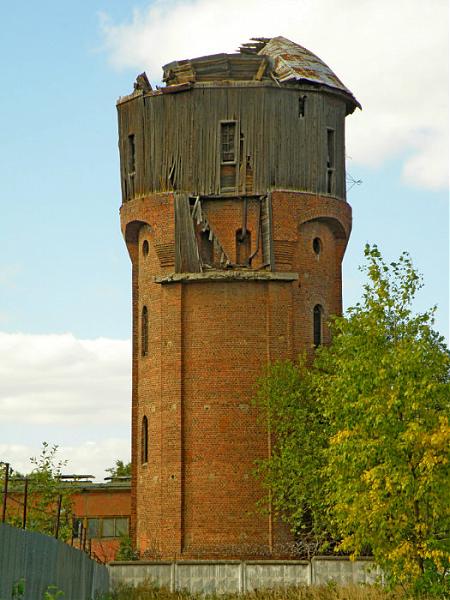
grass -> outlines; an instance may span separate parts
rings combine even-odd
[[[191,594],[187,592],[171,592],[166,589],[158,589],[149,584],[141,584],[136,587],[122,586],[115,591],[102,598],[102,600],[406,600],[412,597],[402,590],[389,591],[376,586],[340,586],[334,585],[299,587],[281,590],[266,590],[243,594],[211,595],[205,595]],[[421,596],[420,600],[432,600],[432,596]]]

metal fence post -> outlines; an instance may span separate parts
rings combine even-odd
[[[4,487],[3,492],[3,502],[2,517],[2,521],[4,524],[6,519],[7,499],[8,490],[9,476],[9,472],[10,464],[8,463],[4,463],[5,471]]]
[[[24,491],[23,512],[23,519],[22,528],[26,530],[27,512],[28,492],[28,478],[25,478],[24,487]]]
[[[55,539],[58,539],[59,535],[60,523],[61,507],[62,503],[62,496],[60,493],[58,497],[57,513],[57,517],[55,531]]]

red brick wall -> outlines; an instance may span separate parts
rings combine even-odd
[[[341,263],[351,226],[350,206],[341,200],[304,193],[275,191],[272,195],[274,249],[276,270],[298,272],[298,281],[210,281],[161,284],[154,282],[155,276],[173,271],[174,220],[172,195],[162,194],[126,202],[121,211],[123,229],[133,263],[134,351],[132,448],[134,471],[132,516],[138,547],[150,557],[167,558],[286,556],[285,543],[288,539],[285,530],[257,510],[256,503],[263,493],[252,473],[256,459],[267,456],[270,444],[267,432],[251,403],[257,377],[267,362],[279,358],[295,358],[302,350],[312,354],[313,334],[313,308],[317,303],[323,307],[325,319],[341,311]],[[242,224],[242,203],[219,199],[206,202],[207,218],[225,250],[235,260],[235,234]],[[149,354],[141,357],[140,338],[140,318],[144,304],[149,310]],[[140,458],[141,422],[145,414],[149,423],[149,461],[142,466]],[[254,248],[257,212],[255,202],[249,203],[248,222]],[[314,252],[312,240],[317,237],[321,242],[321,253]],[[144,240],[149,241],[149,253],[145,258],[141,248]],[[328,339],[328,329],[324,326],[324,342]]]

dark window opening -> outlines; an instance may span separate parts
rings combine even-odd
[[[77,518],[73,518],[72,525],[72,538],[77,539],[81,538],[83,523],[82,525],[82,520]]]
[[[251,252],[251,233],[247,229],[243,235],[242,229],[238,229],[236,232],[236,263],[239,265],[248,265]]]
[[[141,327],[141,352],[142,356],[146,356],[148,353],[148,311],[145,305],[142,310]]]
[[[213,247],[213,242],[210,238],[210,231],[206,230],[201,232],[200,237],[200,252],[202,263],[212,265],[214,256]]]
[[[334,135],[335,133],[333,129],[327,129],[327,167],[330,168],[334,168],[335,166],[335,156],[334,139]]]
[[[322,309],[321,305],[315,305],[313,312],[313,330],[314,346],[317,347],[322,344]]]
[[[146,240],[145,239],[142,245],[142,251],[144,256],[147,256],[149,252],[149,242]]]
[[[327,170],[327,178],[326,187],[328,195],[333,193],[333,180],[334,170],[328,169]]]
[[[306,95],[299,97],[298,112],[298,116],[302,119],[305,115]]]
[[[313,249],[316,255],[319,255],[321,251],[322,247],[322,243],[320,239],[320,238],[317,237],[313,239]]]
[[[327,129],[327,160],[326,183],[326,189],[329,194],[334,193],[334,184],[335,162],[335,131],[332,129]]]
[[[144,464],[148,462],[148,420],[145,415],[142,420],[141,443],[141,463]]]
[[[236,163],[236,122],[226,122],[221,124],[221,138],[220,142],[221,148],[221,163]]]
[[[132,176],[135,172],[135,135],[131,133],[128,137],[128,174]]]

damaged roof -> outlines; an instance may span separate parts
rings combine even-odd
[[[269,56],[273,61],[273,72],[275,76],[280,83],[294,80],[299,81],[307,81],[324,85],[341,91],[349,95],[353,100],[356,106],[362,107],[350,91],[321,59],[305,48],[281,36],[270,39],[258,52],[259,55]]]
[[[304,82],[338,91],[344,94],[348,100],[347,105],[348,112],[352,112],[357,107],[362,107],[351,92],[321,59],[305,48],[282,36],[270,38],[254,38],[249,42],[242,44],[238,53],[232,54],[224,53],[171,62],[163,67],[163,79],[167,86],[158,93],[175,91],[198,82],[212,82],[247,81],[260,82],[275,81],[279,84],[287,83]]]

